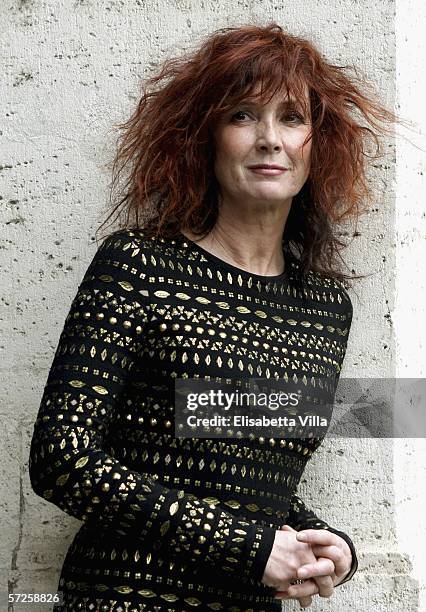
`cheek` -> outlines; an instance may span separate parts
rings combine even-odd
[[[228,139],[222,137],[216,140],[216,147],[214,167],[215,174],[218,181],[223,187],[230,181],[230,171],[232,167],[230,163],[233,154],[232,147]]]
[[[294,132],[289,135],[287,133],[287,150],[290,155],[295,159],[302,163],[308,164],[311,156],[312,142],[311,138],[305,145],[303,144],[308,135],[304,129],[303,131],[299,132]]]
[[[223,171],[226,167],[230,154],[228,143],[223,139],[216,141],[215,163],[215,167],[217,171]]]
[[[303,148],[303,156],[302,160],[305,166],[305,167],[309,168],[310,167],[311,155],[311,147],[309,146],[305,146],[307,147]]]
[[[250,134],[240,128],[236,129],[232,127],[224,131],[216,138],[216,159],[219,166],[229,168],[231,163],[243,162],[251,145],[250,142]]]
[[[307,143],[304,147],[299,143],[294,149],[294,156],[298,161],[299,166],[310,167],[311,151],[311,144]],[[303,145],[303,140],[302,143]]]

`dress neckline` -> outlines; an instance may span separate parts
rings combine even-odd
[[[202,247],[194,241],[188,238],[180,231],[178,235],[183,244],[204,257],[208,261],[210,261],[218,267],[235,274],[239,274],[243,278],[250,279],[264,283],[279,283],[285,281],[288,277],[290,265],[293,258],[288,249],[283,246],[283,251],[285,263],[285,269],[281,274],[275,275],[259,275],[238,267],[229,263],[213,254],[209,251]]]

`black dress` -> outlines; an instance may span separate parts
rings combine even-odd
[[[322,440],[264,438],[224,439],[174,438],[174,382],[176,378],[267,378],[332,376],[338,379],[345,353],[352,316],[351,300],[341,282],[311,272],[301,285],[296,260],[285,250],[286,271],[282,275],[265,277],[249,273],[224,262],[180,234],[173,240],[148,238],[142,230],[121,230],[108,237],[97,251],[79,287],[63,329],[42,398],[30,450],[30,478],[36,493],[84,522],[67,552],[58,587],[65,601],[54,609],[88,611],[188,611],[192,610],[263,611],[281,610],[281,603],[273,597],[274,590],[260,583],[277,531],[285,522],[297,529],[326,528],[342,536],[352,549],[353,561],[348,580],[358,567],[354,547],[347,535],[332,528],[305,507],[295,493],[305,465]]]

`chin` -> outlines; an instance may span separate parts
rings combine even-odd
[[[257,194],[252,194],[252,198],[258,200],[264,200],[272,202],[282,202],[282,201],[292,197],[292,194],[285,192],[281,192],[270,190],[264,190],[266,191],[255,193]]]

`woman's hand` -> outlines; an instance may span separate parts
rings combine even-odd
[[[318,558],[316,565],[306,566],[301,566],[301,568],[311,567],[312,579],[310,581],[311,585],[305,583],[302,585],[305,591],[310,586],[312,586],[312,583],[316,584],[318,590],[316,592],[322,597],[332,597],[334,584],[333,580],[335,568],[333,563],[325,558]],[[287,591],[280,591],[275,594],[279,599],[283,595],[282,599],[293,598],[298,599],[301,607],[307,607],[311,605],[312,601],[312,597],[309,595],[297,597],[294,597],[293,593],[296,592],[292,585],[290,593]],[[280,530],[294,532],[297,536],[298,532],[288,525],[284,525]],[[301,578],[298,571],[298,578]]]
[[[296,537],[298,541],[310,544],[313,552],[318,561],[316,564],[307,564],[299,568],[296,576],[300,579],[313,579],[297,585],[292,585],[284,591],[280,591],[275,595],[283,599],[299,599],[300,604],[304,607],[310,604],[312,600],[311,596],[318,593],[321,595],[319,586],[317,583],[319,574],[318,573],[321,569],[320,561],[327,560],[332,561],[335,570],[327,577],[331,578],[333,587],[341,582],[350,570],[352,562],[352,555],[350,549],[345,540],[339,536],[327,530],[322,530],[309,529],[296,532]],[[287,531],[293,530],[290,526],[286,525],[280,529]]]
[[[310,544],[298,541],[296,537],[298,532],[292,529],[281,529],[276,532],[273,546],[261,580],[264,584],[275,589],[280,592],[285,591],[289,588],[292,582],[298,578],[298,571],[302,566],[315,567],[318,563]],[[324,561],[328,566],[328,573],[334,570],[334,565],[330,560],[326,559]],[[310,583],[311,587],[316,588],[314,581],[308,578],[305,584]],[[327,569],[322,568],[320,574],[327,573]]]

